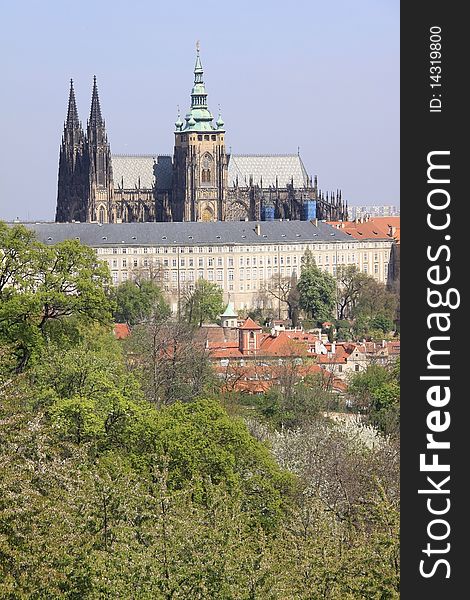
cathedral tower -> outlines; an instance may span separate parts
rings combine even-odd
[[[115,222],[116,218],[114,202],[114,190],[111,155],[110,146],[106,135],[105,122],[102,117],[95,75],[93,86],[90,116],[87,125],[87,152],[89,160],[89,203],[87,213],[87,221],[110,222]]]
[[[59,159],[58,192],[56,215],[56,222],[69,222],[73,220],[84,222],[115,222],[116,212],[113,196],[114,192],[110,146],[107,139],[104,121],[102,117],[95,76],[93,86],[90,116],[85,135],[78,117],[73,83],[71,80],[67,117],[64,128]]]
[[[198,45],[194,75],[194,84],[191,94],[191,107],[185,118],[184,124],[179,115],[176,124],[173,169],[172,221],[210,221],[225,220],[227,177],[227,158],[225,150],[225,134],[224,123],[220,115],[214,125],[214,118],[207,105],[207,95],[203,79],[203,70],[199,54]]]
[[[88,182],[88,160],[84,133],[78,116],[72,79],[70,85],[68,108],[60,150],[59,159],[58,188],[56,215],[55,220],[60,223],[74,220],[85,221],[87,214]]]

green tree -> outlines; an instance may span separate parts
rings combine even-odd
[[[194,290],[188,294],[183,307],[183,312],[188,323],[197,325],[201,327],[203,323],[214,323],[218,320],[224,309],[223,300],[223,293],[221,289],[218,285],[200,278],[196,284]]]
[[[114,319],[118,322],[124,322],[131,326],[145,321],[152,317],[162,320],[169,317],[171,311],[163,296],[161,289],[153,280],[145,279],[133,281],[129,280],[118,285],[114,293],[116,308],[114,312]]]
[[[398,303],[397,295],[391,291],[382,283],[378,282],[370,276],[361,288],[361,292],[356,302],[354,313],[355,318],[364,320],[370,326],[370,322],[374,319],[379,316],[386,318],[393,322],[395,316]]]
[[[57,329],[52,323],[60,321],[62,336],[68,324],[72,333],[80,322],[85,323],[95,322],[110,323],[112,304],[109,299],[110,276],[107,266],[97,261],[94,251],[76,241],[65,241],[50,247],[36,241],[23,226],[15,226],[8,232],[3,225],[0,229],[1,241],[0,254],[2,258],[0,277],[0,341],[8,347],[14,359],[16,372],[23,371],[31,359],[38,355],[51,339]],[[10,242],[13,248],[7,247]]]
[[[365,371],[353,375],[348,388],[348,394],[354,405],[360,410],[368,414],[372,423],[386,433],[397,433],[399,422],[400,387],[399,382],[399,362],[389,367],[385,367],[378,365],[369,365]]]
[[[389,316],[382,314],[378,314],[371,320],[370,325],[371,329],[380,330],[384,334],[391,332],[393,330],[394,326],[393,320]]]
[[[300,277],[297,286],[299,294],[299,307],[304,310],[318,323],[330,320],[333,318],[335,303],[335,296],[336,284],[334,278],[328,273],[320,270],[316,264],[312,256],[307,251],[304,256],[303,264]]]

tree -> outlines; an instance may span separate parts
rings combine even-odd
[[[371,277],[363,273],[354,265],[339,265],[337,269],[337,273],[336,277],[338,285],[337,311],[339,320],[343,320],[352,317],[357,303],[363,289]]]
[[[386,317],[393,321],[395,317],[398,301],[397,295],[388,290],[386,286],[371,277],[369,277],[361,289],[361,293],[356,302],[354,314],[355,318],[361,318],[369,322],[379,315]]]
[[[143,322],[153,316],[158,319],[162,320],[169,317],[171,311],[163,296],[161,289],[153,280],[145,279],[138,279],[134,281],[129,280],[118,285],[115,291],[114,296],[116,304],[116,309],[114,313],[114,319],[118,322],[125,322],[131,326]]]
[[[274,274],[268,282],[264,286],[263,292],[267,295],[277,300],[279,308],[279,316],[280,318],[281,303],[286,304],[288,312],[288,318],[292,320],[292,324],[295,328],[298,324],[299,310],[299,293],[297,287],[297,277],[294,273],[292,276],[281,276],[278,274]]]
[[[298,285],[299,295],[299,306],[308,313],[318,323],[324,322],[332,319],[335,305],[335,279],[328,273],[320,270],[311,256],[306,252],[304,256],[304,260]]]
[[[184,302],[183,310],[187,323],[191,324],[195,324],[201,327],[203,323],[214,323],[218,320],[224,309],[223,298],[223,293],[218,285],[200,278],[196,284],[194,290],[188,293],[186,300]]]
[[[214,378],[214,371],[209,361],[207,353],[202,344],[195,339],[195,329],[186,323],[181,323],[154,319],[144,324],[134,327],[131,335],[125,342],[125,346],[129,368],[135,373],[148,400],[159,407],[173,403],[179,400],[187,402],[192,400],[213,386]]]
[[[372,423],[386,433],[397,433],[399,422],[400,387],[399,383],[400,371],[399,362],[389,367],[377,365],[369,365],[364,372],[354,374],[349,384],[348,393],[354,405],[366,414]]]
[[[9,347],[15,361],[15,370],[20,373],[51,339],[58,328],[53,326],[54,321],[61,324],[61,336],[67,327],[71,327],[71,336],[79,325],[91,322],[110,323],[112,306],[109,296],[110,280],[108,267],[103,263],[98,262],[93,249],[82,245],[77,241],[65,241],[52,246],[47,246],[35,240],[23,226],[15,226],[8,232],[3,225],[0,230],[1,243],[0,252],[2,259],[0,275],[0,341]]]

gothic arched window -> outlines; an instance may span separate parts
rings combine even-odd
[[[105,209],[102,205],[99,209],[99,217],[98,219],[100,223],[104,223],[105,221]]]
[[[202,162],[201,181],[202,184],[210,184],[212,181],[212,174],[211,172],[213,168],[213,157],[209,153],[205,153],[202,158]]]

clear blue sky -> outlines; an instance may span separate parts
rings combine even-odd
[[[234,153],[294,153],[298,147],[308,172],[318,176],[320,188],[326,190],[341,188],[350,204],[399,204],[399,0],[278,1],[274,0],[203,1],[119,0],[25,0],[3,3],[0,47],[2,83],[0,98],[0,219],[54,220],[59,146],[67,107],[69,79],[73,77],[80,117],[84,125],[89,113],[93,75],[97,75],[102,111],[106,121],[112,153],[172,153],[174,124],[178,103],[184,115],[189,106],[196,43],[199,39],[210,110],[216,114],[220,103],[227,132],[226,141]]]

